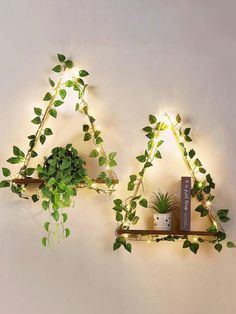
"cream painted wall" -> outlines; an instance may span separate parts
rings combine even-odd
[[[199,156],[216,180],[216,207],[230,207],[232,219],[225,227],[230,237],[236,240],[235,187],[236,168],[235,163],[236,146],[235,140],[236,24],[236,3],[232,0],[179,1],[103,0],[14,1],[10,0],[0,3],[0,36],[1,40],[0,61],[1,74],[0,79],[1,108],[0,115],[0,163],[4,166],[14,144],[26,148],[25,138],[33,128],[29,122],[32,116],[32,106],[41,105],[40,100],[47,89],[47,77],[56,52],[61,52],[70,56],[91,73],[89,101],[104,133],[106,147],[119,153],[117,170],[121,183],[114,197],[124,197],[128,175],[139,169],[134,157],[142,151],[145,140],[140,130],[146,124],[148,115],[163,110],[179,112],[193,128],[194,146]],[[17,198],[6,190],[0,190],[0,314],[76,313],[85,314],[118,314],[123,313],[146,314],[186,314],[235,314],[235,302],[236,278],[235,274],[236,250],[226,250],[220,254],[208,247],[203,248],[197,256],[181,249],[181,244],[134,243],[132,256],[123,250],[112,252],[115,224],[112,209],[112,198],[83,190],[77,199],[75,208],[70,210],[69,224],[73,235],[60,246],[50,250],[43,249],[39,241],[43,234],[42,225],[45,218],[40,206]],[[164,158],[146,180],[147,194],[159,187],[177,193],[179,179],[186,171],[173,143],[169,146],[162,149]],[[68,108],[62,112],[55,129],[55,138],[48,142],[43,154],[53,146],[72,142],[79,147],[82,155],[87,152],[81,141],[81,120]],[[141,210],[142,225],[150,226],[151,210]]]

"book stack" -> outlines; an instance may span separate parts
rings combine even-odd
[[[191,177],[182,177],[181,180],[181,204],[180,223],[180,230],[183,231],[190,231],[191,226]]]

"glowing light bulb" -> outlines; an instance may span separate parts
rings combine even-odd
[[[98,126],[95,128],[99,131],[101,131],[101,127],[99,126]]]
[[[97,186],[95,182],[92,184],[93,189],[94,188],[98,187]]]
[[[105,167],[107,168],[105,169],[110,170],[110,166],[109,165]]]
[[[198,238],[197,237],[193,237],[193,241],[196,242],[197,242]]]
[[[217,224],[215,220],[213,223],[213,224],[217,229]]]
[[[151,242],[150,238],[149,240],[148,238],[147,243],[150,244]]]
[[[199,182],[198,184],[198,188],[202,188],[203,185],[202,182]]]
[[[102,150],[100,149],[102,148],[98,147],[96,148],[97,152],[100,152]]]
[[[124,238],[128,238],[130,236],[128,234],[124,234]]]
[[[164,122],[169,128],[172,124],[171,120],[172,122],[172,120],[169,114],[167,115],[168,114],[163,114],[162,119],[161,117],[162,122]]]
[[[209,207],[211,204],[210,200],[209,202],[208,200],[206,203],[207,204],[205,205]]]

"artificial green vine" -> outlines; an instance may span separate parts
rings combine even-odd
[[[45,164],[36,168],[30,167],[31,158],[37,157],[37,144],[44,145],[48,136],[54,135],[51,128],[45,127],[47,120],[51,117],[56,119],[58,114],[58,107],[63,105],[70,89],[78,94],[78,100],[75,106],[75,111],[82,113],[88,119],[88,123],[83,125],[84,137],[84,141],[93,141],[95,148],[90,153],[89,157],[98,159],[98,165],[104,168],[95,180],[88,177],[87,175],[83,177],[83,185],[98,192],[104,192],[113,193],[115,184],[117,178],[112,169],[117,165],[115,158],[117,154],[114,152],[107,154],[102,146],[103,140],[101,131],[97,129],[95,123],[96,119],[90,114],[89,106],[85,100],[85,92],[88,86],[84,80],[89,74],[86,70],[76,70],[72,61],[61,54],[57,54],[59,63],[51,69],[59,76],[56,82],[49,77],[49,84],[52,91],[47,91],[42,100],[47,104],[45,111],[42,108],[34,107],[34,112],[35,116],[31,122],[38,126],[35,134],[29,135],[29,147],[26,154],[16,146],[13,146],[13,156],[6,161],[12,164],[22,164],[19,173],[14,177],[11,176],[11,171],[7,168],[2,168],[3,176],[7,179],[0,181],[0,188],[10,187],[12,192],[17,194],[23,198],[28,198],[25,192],[26,185],[16,183],[13,179],[28,178],[36,172],[39,177],[44,179],[45,183],[39,187],[42,197],[48,199],[47,201],[43,200],[42,207],[49,211],[49,215],[57,222],[58,215],[50,211],[50,207],[54,208],[62,208],[70,206],[72,200],[66,201],[68,195],[66,191],[73,191],[72,196],[76,195],[75,190],[76,178],[69,175],[65,178],[64,175],[64,169],[61,168],[60,163],[66,162],[67,158],[62,152],[67,153],[71,149],[72,156],[75,153],[75,149],[69,145],[66,149],[61,148],[61,152],[62,156],[57,156],[57,167],[56,178],[52,169],[47,173],[45,173]],[[34,202],[40,198],[40,192],[31,196]],[[42,243],[45,245],[49,243],[49,236],[42,239]],[[104,183],[106,188],[97,187],[96,181]],[[52,152],[52,156],[44,159],[49,160],[59,148],[55,148]],[[46,231],[50,234],[48,220],[45,226]],[[59,189],[61,200],[57,199],[57,189]],[[62,185],[67,184],[66,190],[62,193]],[[69,234],[69,229],[65,229],[66,238]],[[65,79],[67,73],[71,74],[69,78]],[[70,187],[73,182],[74,188]],[[75,160],[79,156],[74,156]],[[69,161],[73,164],[73,160]],[[72,182],[67,178],[71,178]],[[61,225],[63,228],[63,220]],[[81,179],[80,176],[76,179]],[[66,172],[68,175],[68,168]],[[56,180],[52,185],[50,184]]]
[[[200,217],[208,216],[211,222],[211,226],[206,231],[215,235],[214,240],[208,240],[198,237],[195,241],[191,242],[189,236],[179,236],[169,235],[165,237],[157,237],[156,241],[159,242],[164,240],[169,241],[175,241],[179,239],[184,239],[183,248],[188,248],[196,254],[199,248],[199,244],[203,242],[208,242],[214,245],[214,247],[219,253],[223,247],[221,242],[226,239],[226,235],[220,224],[216,222],[215,218],[222,222],[226,222],[231,219],[228,216],[229,209],[219,209],[214,217],[211,208],[211,203],[214,199],[214,195],[212,195],[212,190],[216,187],[210,174],[205,174],[207,173],[200,160],[196,156],[194,149],[187,150],[186,144],[192,141],[190,134],[191,128],[182,129],[181,124],[181,118],[178,113],[174,123],[168,115],[163,116],[166,119],[158,119],[153,115],[149,116],[150,125],[143,128],[148,140],[147,147],[142,155],[135,157],[139,162],[143,164],[141,171],[136,175],[131,175],[128,185],[128,191],[135,191],[124,201],[118,199],[114,200],[114,209],[116,213],[116,219],[120,224],[120,230],[129,230],[130,226],[136,224],[139,219],[136,213],[136,208],[138,204],[144,207],[148,207],[148,202],[139,191],[143,184],[144,175],[147,168],[152,167],[154,159],[162,158],[159,146],[163,144],[164,140],[159,140],[162,131],[170,128],[177,142],[185,163],[191,175],[193,182],[193,187],[191,191],[191,195],[196,198],[200,203],[195,210],[200,213]],[[117,236],[113,249],[115,250],[122,246],[131,253],[131,245],[125,237]],[[226,246],[231,248],[236,246],[232,241],[227,241]]]

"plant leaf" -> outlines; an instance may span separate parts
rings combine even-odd
[[[79,73],[80,78],[81,77],[84,77],[90,74],[85,70],[80,70]]]
[[[52,70],[57,73],[60,73],[62,70],[62,66],[60,65],[56,65]]]
[[[58,54],[58,59],[62,64],[66,59],[66,57],[64,55],[60,54]]]
[[[11,175],[11,171],[7,168],[4,168],[3,166],[2,170],[3,176],[6,177],[10,176]]]

